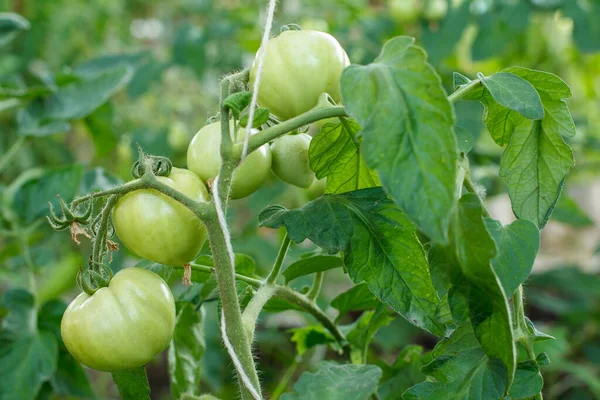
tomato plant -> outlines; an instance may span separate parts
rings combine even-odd
[[[140,367],[151,361],[154,357],[168,346],[173,334],[175,323],[175,304],[170,290],[166,283],[155,273],[139,268],[127,268],[116,274],[110,281],[107,287],[101,287],[92,294],[82,293],[69,304],[63,316],[61,324],[61,335],[65,345],[71,354],[78,360],[89,367],[103,371],[115,371]]]
[[[473,0],[455,1],[353,2],[291,1],[283,3],[221,2],[146,3],[58,1],[37,3],[0,1],[15,13],[0,13],[0,275],[0,399],[12,400],[58,398],[188,399],[381,400],[457,398],[551,400],[600,398],[597,348],[600,341],[600,280],[598,269],[598,123],[599,35],[595,26],[600,10],[596,2]],[[313,30],[278,24],[296,20]]]
[[[187,160],[188,168],[197,174],[206,182],[215,178],[218,174],[222,162],[219,150],[221,142],[221,128],[220,121],[207,125],[198,131],[190,143],[187,152]],[[230,196],[234,199],[238,199],[246,197],[258,190],[268,177],[271,166],[271,152],[268,146],[263,146],[251,154],[234,170]],[[240,142],[244,140],[246,133],[245,129],[239,129],[236,135],[236,141]]]

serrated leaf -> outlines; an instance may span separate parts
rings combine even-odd
[[[424,381],[427,377],[421,372],[423,352],[423,347],[415,345],[409,345],[401,351],[393,365],[387,368],[383,368],[384,372],[382,379],[379,386],[378,393],[381,400],[397,400],[400,394],[404,392],[413,386]]]
[[[359,145],[354,138],[355,134],[360,130],[360,126],[353,120],[349,120],[346,124],[326,124],[321,128],[320,133],[312,139],[309,150],[310,167],[315,173],[318,179],[327,178],[326,193],[330,194],[341,193],[372,187],[380,186],[379,178],[375,172],[369,169],[362,158]]]
[[[199,382],[202,376],[201,361],[203,355],[206,348],[204,334],[204,308],[197,309],[190,303],[177,303],[177,316],[174,334],[168,349],[168,362],[171,391],[175,399],[180,398],[183,393],[195,394],[199,394]]]
[[[409,219],[387,196],[381,188],[371,188],[338,195],[330,195],[319,198],[309,203],[302,208],[289,211],[281,206],[271,206],[262,211],[259,217],[259,225],[274,228],[285,226],[291,239],[298,243],[308,238],[331,254],[343,252],[345,265],[351,278],[355,283],[366,282],[371,290],[378,298],[387,303],[411,323],[441,337],[445,332],[445,327],[434,319],[439,300],[432,284],[423,248],[416,235],[416,231]]]
[[[367,400],[375,391],[382,373],[380,369],[376,366],[370,365],[339,365],[329,362],[322,362],[315,367],[315,372],[307,372],[303,373],[298,381],[294,386],[294,394],[286,393],[280,398],[283,400],[312,400],[316,399],[339,400]]]
[[[9,313],[1,320],[0,339],[0,390],[3,400],[31,400],[35,399],[43,383],[49,380],[55,373],[58,359],[58,346],[57,339],[51,331],[38,329],[36,322],[37,315],[34,297],[27,291],[20,289],[14,289],[5,292],[0,303]]]
[[[0,47],[7,44],[16,38],[18,34],[22,32],[30,29],[30,25],[29,21],[20,15],[15,13],[3,12],[0,15]]]
[[[594,221],[590,217],[577,203],[574,199],[563,193],[556,204],[552,214],[552,220],[560,222],[576,227],[586,227],[594,225]]]
[[[296,344],[296,351],[299,356],[301,356],[309,349],[315,346],[327,344],[336,342],[335,338],[321,325],[312,325],[299,328],[295,328],[290,330],[293,334],[291,338],[291,341]]]
[[[486,227],[496,243],[498,251],[497,255],[492,261],[492,266],[502,285],[505,294],[510,297],[515,290],[526,280],[531,272],[540,244],[540,233],[537,227],[532,222],[525,220],[517,220],[508,225],[504,226],[498,221],[489,218],[485,218]]]
[[[426,61],[426,55],[422,49],[414,45],[414,38],[398,37],[387,42],[378,58],[371,64],[365,66],[351,65],[344,70],[341,81],[342,97],[349,114],[362,126],[363,143],[362,148],[364,159],[368,166],[378,172],[381,182],[397,203],[426,235],[436,242],[446,242],[450,215],[456,204],[457,192],[454,178],[457,173],[458,151],[453,131],[454,114],[438,75]]]
[[[496,245],[484,223],[482,206],[479,197],[475,194],[467,194],[460,199],[458,208],[451,229],[451,243],[455,250],[460,271],[453,271],[452,275],[453,283],[458,294],[465,299],[468,305],[469,317],[475,335],[487,355],[491,358],[501,360],[507,371],[507,387],[509,387],[514,375],[516,364],[516,350],[514,344],[510,307],[502,286],[491,264],[497,253]]]
[[[318,272],[322,272],[331,269],[343,266],[343,262],[341,258],[336,256],[320,255],[300,259],[299,260],[291,264],[284,270],[283,274],[287,283],[299,277]]]
[[[331,306],[339,311],[338,320],[347,313],[351,311],[362,311],[377,308],[381,303],[373,294],[369,289],[367,284],[363,282],[340,294],[331,301]]]
[[[91,77],[74,82],[62,87],[52,95],[47,105],[44,117],[49,120],[66,120],[79,119],[87,116],[107,101],[130,81],[133,75],[133,69],[129,66],[121,66],[119,67],[105,71]]]
[[[150,388],[147,377],[145,367],[140,367],[138,368],[113,372],[112,373],[113,379],[117,387],[122,400],[143,400],[150,399]]]
[[[539,95],[535,88],[527,81],[516,75],[506,72],[499,72],[487,77],[480,75],[480,81],[486,88],[494,100],[501,105],[520,114],[529,119],[542,119],[544,116],[544,109]]]
[[[434,381],[420,383],[413,387],[403,394],[403,400],[437,400],[442,398],[463,399],[504,399],[507,391],[507,369],[498,359],[489,358],[481,348],[469,324],[464,324],[455,331],[450,338],[444,340],[437,345],[433,351],[433,361],[423,367],[422,372],[434,378]],[[543,381],[536,363],[526,362],[518,365],[516,370],[514,382],[508,394],[508,398],[515,399],[529,398],[540,392],[543,385]]]
[[[375,311],[365,311],[358,320],[353,325],[352,329],[346,333],[346,339],[359,350],[362,356],[362,360],[366,360],[366,356],[365,351],[368,355],[368,348],[376,333],[382,328],[390,324],[394,319],[387,305],[380,304]]]

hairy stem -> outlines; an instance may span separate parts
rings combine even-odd
[[[266,280],[266,284],[274,284],[279,276],[283,262],[285,259],[288,250],[291,243],[291,241],[287,233],[286,233],[279,250],[278,255],[274,264]]]
[[[470,91],[477,86],[479,86],[481,83],[479,79],[476,79],[461,87],[460,87],[454,92],[448,96],[448,100],[452,103],[456,102],[457,101]]]
[[[346,109],[342,106],[333,106],[331,107],[323,108],[311,110],[298,116],[280,123],[274,126],[261,131],[250,138],[248,144],[248,153],[249,153],[259,148],[263,145],[289,132],[316,121],[323,119],[335,117],[342,117],[347,116]],[[233,146],[234,154],[241,155],[243,146],[243,143],[238,143]]]
[[[235,279],[241,281],[245,282],[249,284],[254,287],[259,288],[264,285],[264,281],[235,273]],[[215,267],[208,266],[192,263],[190,266],[193,271],[196,271],[210,274],[215,273]],[[174,268],[179,268],[178,266]]]
[[[325,272],[321,271],[315,274],[314,280],[312,285],[310,289],[307,293],[306,296],[310,299],[314,301],[318,296],[320,292],[322,285],[324,277],[324,273]]]
[[[118,195],[113,195],[109,197],[101,213],[101,218],[99,224],[99,228],[94,240],[92,252],[92,261],[95,263],[101,263],[104,250],[106,246],[106,238],[108,230],[109,219],[113,208],[118,200],[122,196]]]
[[[477,195],[480,201],[482,207],[483,213],[485,217],[490,217],[491,219],[491,214],[488,209],[484,201],[479,194],[475,185],[470,177],[470,174],[467,174],[464,180],[464,184],[466,189],[471,193],[473,193]]]
[[[240,329],[243,325],[241,311],[238,298],[235,281],[235,271],[233,260],[228,251],[228,240],[217,218],[205,220],[215,265],[215,273],[225,321],[227,337],[232,346],[236,356],[239,360],[245,374],[246,374],[254,388],[260,393],[260,386],[249,342],[244,329]],[[240,386],[243,399],[253,399],[252,395],[244,385],[240,378]]]

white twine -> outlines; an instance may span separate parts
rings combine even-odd
[[[261,78],[266,50],[268,40],[269,40],[272,27],[274,14],[277,0],[269,0],[264,31],[260,47],[257,54],[257,68],[252,97],[249,110],[249,116],[243,148],[241,160],[243,161],[247,155],[248,143],[251,133],[255,111],[257,106],[257,99],[259,90],[259,86]]]
[[[221,310],[221,331],[224,343],[227,350],[234,364],[240,378],[245,386],[251,394],[255,400],[262,400],[262,398],[256,390],[245,372],[242,365],[237,356],[228,338],[226,330],[226,325],[225,318],[223,310]]]
[[[257,56],[257,70],[249,112],[249,121],[247,127],[242,154],[241,161],[243,161],[247,155],[248,143],[251,133],[253,121],[257,103],[258,90],[262,72],[266,50],[266,46],[269,39],[277,0],[269,0],[264,31],[260,47]],[[262,398],[257,390],[252,383],[242,365],[227,335],[225,316],[223,310],[221,312],[221,332],[224,343],[238,373],[239,378],[255,400],[261,400]],[[222,230],[226,244],[226,248],[230,259],[231,265],[234,265],[235,258],[230,238],[230,234],[219,195],[219,175],[214,179],[213,188],[213,197],[219,225]]]

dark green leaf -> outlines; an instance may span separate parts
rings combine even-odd
[[[151,57],[151,52],[141,52],[139,53],[110,55],[94,58],[77,65],[73,71],[76,76],[86,79],[93,78],[101,74],[112,71],[117,68],[131,68],[132,70],[136,70],[150,61]]]
[[[82,185],[80,190],[80,194],[87,194],[92,192],[105,190],[113,188],[123,183],[123,181],[118,177],[113,175],[102,167],[97,167],[92,169],[87,170],[84,175]]]
[[[239,120],[240,119],[240,115],[245,108],[249,106],[252,96],[252,92],[248,91],[243,91],[241,92],[237,92],[228,96],[224,101],[223,104],[224,107],[228,107],[231,111],[234,117]]]
[[[382,328],[390,324],[394,319],[390,310],[387,305],[380,304],[375,311],[366,311],[361,316],[353,325],[352,329],[347,332],[346,338],[351,344],[357,348],[362,356],[361,360],[365,360],[368,353],[368,348],[376,333]]]
[[[303,373],[298,381],[294,386],[294,394],[285,394],[280,398],[283,400],[312,400],[316,399],[339,400],[367,400],[375,391],[382,373],[378,367],[371,365],[339,365],[329,362],[322,362],[315,367],[315,372],[307,372]]]
[[[371,188],[338,195],[330,195],[319,198],[309,203],[302,208],[289,211],[280,206],[271,206],[262,211],[259,217],[260,225],[275,228],[286,226],[288,234],[293,241],[299,243],[308,238],[331,254],[343,252],[345,265],[354,283],[366,282],[371,290],[377,297],[391,306],[411,323],[440,336],[444,334],[446,328],[435,320],[436,310],[439,300],[432,284],[423,248],[417,238],[415,229],[406,215],[389,199],[381,188]]]
[[[573,39],[578,49],[584,52],[591,53],[600,51],[600,26],[597,22],[600,15],[600,4],[596,1],[588,1],[584,2],[574,1],[565,1],[564,12],[566,16],[573,19]]]
[[[552,218],[553,220],[577,227],[586,227],[594,225],[594,221],[589,216],[577,203],[574,199],[563,193],[560,197],[556,205],[552,214]]]
[[[453,72],[453,89],[456,91],[459,87],[467,84],[471,82],[471,80],[467,77],[457,72]]]
[[[45,120],[45,113],[44,104],[40,99],[29,104],[29,106],[17,112],[17,122],[19,135],[26,136],[45,136],[63,133],[70,131],[70,124],[65,121],[51,121]]]
[[[18,34],[22,32],[30,29],[30,22],[20,15],[15,13],[3,12],[0,15],[0,47],[7,44],[17,37]]]
[[[349,120],[347,124],[325,124],[311,142],[309,150],[310,167],[319,179],[327,177],[326,193],[342,193],[381,185],[376,173],[368,168],[361,156],[359,144],[355,141],[354,135],[361,129],[355,121]],[[346,128],[351,126],[351,132]]]
[[[179,399],[183,393],[195,394],[199,394],[199,382],[201,378],[201,360],[205,350],[204,325],[204,308],[197,310],[191,303],[177,303],[177,319],[173,338],[169,346],[168,353],[169,374],[170,378],[172,395],[175,399]]]
[[[501,105],[520,114],[529,119],[542,119],[544,116],[544,109],[539,94],[529,82],[519,76],[506,72],[499,72],[488,77],[480,76],[480,80],[495,101]]]
[[[44,116],[48,119],[53,120],[64,120],[79,119],[87,116],[107,101],[117,92],[129,82],[133,75],[133,69],[128,66],[121,66],[69,84],[60,88],[50,99]]]
[[[86,373],[82,366],[65,348],[61,348],[59,353],[58,364],[55,374],[50,380],[51,385],[54,392],[57,396],[85,398],[94,398],[94,394]]]
[[[320,272],[343,266],[343,262],[341,258],[336,256],[317,255],[310,257],[301,259],[291,264],[284,270],[283,274],[287,283],[299,277],[318,272]]]
[[[431,60],[434,65],[439,65],[444,59],[452,54],[457,44],[463,36],[464,31],[470,25],[471,14],[469,10],[469,6],[471,2],[466,1],[459,3],[449,2],[449,8],[448,13],[444,19],[439,24],[429,24],[424,21],[422,27],[422,35],[421,39],[424,47],[427,51]]]
[[[295,328],[290,330],[293,334],[291,340],[292,342],[296,343],[296,351],[299,356],[301,356],[309,349],[315,346],[333,343],[337,340],[321,325],[312,325],[299,328]]]
[[[549,335],[538,330],[533,323],[528,317],[524,317],[527,325],[527,329],[529,334],[529,338],[533,343],[537,342],[549,340],[555,340],[554,336]]]
[[[105,103],[85,118],[84,122],[93,140],[97,158],[106,157],[116,146],[118,144],[119,134],[113,127],[112,123],[113,115],[113,109],[110,103]]]
[[[502,361],[508,373],[508,386],[512,380],[516,365],[516,351],[514,343],[510,313],[510,309],[507,298],[491,263],[497,254],[496,245],[486,227],[483,217],[483,211],[479,197],[475,194],[467,194],[460,199],[455,218],[451,227],[451,241],[456,253],[457,260],[460,266],[460,271],[453,271],[452,278],[457,291],[460,296],[465,298],[468,305],[470,319],[475,335],[488,357]]]
[[[369,289],[367,284],[363,282],[340,294],[331,301],[331,306],[335,308],[339,311],[338,320],[347,313],[351,311],[360,311],[377,308],[381,304]]]
[[[150,389],[146,373],[145,367],[140,367],[134,369],[112,372],[112,376],[117,386],[122,400],[150,400]]]
[[[432,382],[424,382],[416,385],[403,394],[403,400],[437,400],[442,398],[463,399],[503,399],[507,393],[507,371],[503,363],[496,359],[488,357],[481,348],[469,324],[464,324],[455,331],[450,338],[444,340],[437,345],[433,351],[433,361],[423,367],[422,371],[436,380]],[[540,392],[543,382],[538,370],[529,362],[518,364],[516,371],[513,385],[509,391],[510,398],[518,399],[531,397]]]
[[[378,391],[379,396],[381,400],[397,400],[399,395],[418,383],[425,381],[426,377],[421,371],[422,363],[423,351],[422,347],[414,345],[410,345],[402,350],[398,356],[393,366],[384,369],[384,375],[380,384]]]
[[[38,330],[36,322],[37,316],[34,297],[28,291],[17,289],[5,292],[1,302],[2,306],[8,310],[8,314],[3,318],[0,333],[0,391],[3,400],[31,400],[35,398],[43,383],[51,379],[56,370],[58,358],[58,341],[52,332],[45,330]]]
[[[453,131],[454,113],[435,70],[427,63],[424,51],[413,44],[413,38],[399,37],[389,41],[375,62],[366,66],[351,65],[342,73],[342,96],[349,114],[355,118],[362,127],[363,142],[362,153],[367,165],[377,171],[383,185],[397,203],[426,235],[436,242],[446,242],[450,215],[456,203],[457,192],[455,182],[458,157],[456,141]]]
[[[498,251],[497,255],[492,261],[492,266],[502,285],[505,294],[510,297],[515,290],[527,279],[532,269],[534,261],[538,251],[540,243],[540,233],[537,227],[532,222],[525,220],[517,220],[509,225],[503,226],[500,222],[486,217],[485,222],[488,230],[496,243]]]
[[[264,124],[268,121],[270,117],[270,113],[268,108],[260,108],[260,107],[255,110],[255,115],[254,113],[252,128],[257,128]],[[248,115],[249,110],[248,109],[241,113],[241,117],[239,121],[240,126],[245,127],[248,125],[249,113]]]

